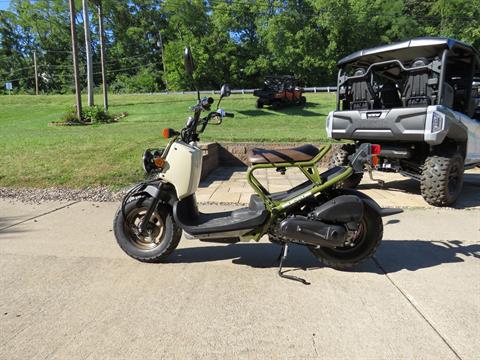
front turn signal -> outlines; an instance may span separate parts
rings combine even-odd
[[[171,128],[164,128],[163,131],[163,137],[166,139],[172,138],[173,137],[179,134],[178,133],[178,132]]]

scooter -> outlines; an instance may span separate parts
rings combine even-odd
[[[213,98],[201,98],[197,90],[198,103],[191,108],[195,115],[190,116],[181,132],[168,128],[163,130],[163,136],[169,140],[167,147],[160,150],[147,150],[144,156],[144,169],[155,174],[154,179],[137,184],[127,192],[116,214],[114,221],[114,232],[119,246],[130,256],[142,262],[159,262],[164,260],[175,250],[184,232],[186,238],[217,243],[234,243],[248,241],[258,241],[266,234],[272,243],[281,244],[278,274],[282,277],[308,284],[305,280],[282,272],[282,265],[287,257],[289,244],[305,245],[322,263],[337,269],[348,269],[371,257],[381,242],[383,235],[382,217],[402,213],[401,209],[382,208],[372,199],[359,191],[340,188],[339,184],[354,173],[362,172],[365,166],[374,162],[380,150],[379,145],[363,144],[351,158],[349,166],[337,166],[320,174],[317,165],[330,149],[331,145],[324,145],[319,148],[309,145],[280,150],[254,149],[249,155],[251,165],[247,173],[247,179],[254,192],[247,207],[230,211],[214,213],[203,213],[199,211],[195,196],[200,180],[202,161],[202,151],[198,146],[199,137],[209,125],[220,125],[227,118],[233,118],[234,114],[226,112],[219,107],[222,99],[232,93],[226,83],[221,89],[216,110],[212,111]],[[275,169],[283,174],[290,168],[297,168],[305,175],[306,181],[284,192],[269,193],[254,174],[261,169]],[[191,76],[193,72],[193,62],[190,49],[186,47],[184,55],[186,72]]]

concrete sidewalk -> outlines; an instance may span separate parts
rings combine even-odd
[[[368,174],[365,175],[358,189],[375,199],[382,207],[421,208],[434,208],[425,202],[420,193],[418,182],[394,173],[387,173],[375,172],[374,177],[386,181],[385,187],[381,188],[378,184],[369,179]],[[253,191],[247,181],[245,169],[239,168],[218,168],[201,183],[197,195],[197,201],[204,203],[224,203],[247,204]],[[288,169],[284,176],[274,170],[263,169],[254,174],[270,192],[284,191],[305,181],[305,176],[297,169]],[[480,209],[480,169],[466,171],[463,191],[454,208],[467,209]]]
[[[278,359],[477,359],[480,352],[480,261],[480,211],[412,210],[385,220],[384,240],[375,257],[351,272],[342,272],[322,267],[304,247],[292,247],[284,269],[311,282],[309,287],[276,276],[278,246],[267,242],[226,245],[210,244],[184,239],[165,264],[143,264],[127,257],[115,243],[111,224],[117,204],[80,202],[71,204],[47,203],[35,208],[30,205],[0,201],[0,359],[93,359],[146,358],[235,359],[239,358]],[[207,206],[206,211],[220,210],[220,206]]]

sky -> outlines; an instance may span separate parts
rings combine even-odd
[[[0,10],[4,10],[8,8],[10,0],[0,0]]]

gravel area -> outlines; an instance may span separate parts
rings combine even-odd
[[[99,202],[120,201],[127,190],[122,190],[117,192],[113,192],[106,187],[100,187],[80,189],[48,188],[44,189],[28,188],[8,188],[0,187],[0,198],[7,199],[29,203],[33,203],[37,204],[46,201],[90,201]]]
[[[81,189],[73,189],[51,188],[42,189],[30,188],[8,188],[0,187],[0,199],[4,199],[8,200],[34,204],[39,204],[46,201],[81,201],[104,202],[120,202],[126,193],[127,189],[122,190],[117,192],[113,192],[106,187],[101,187]],[[214,204],[220,206],[228,206],[239,207],[239,203],[229,202],[219,202],[199,201],[199,204],[208,205]]]

